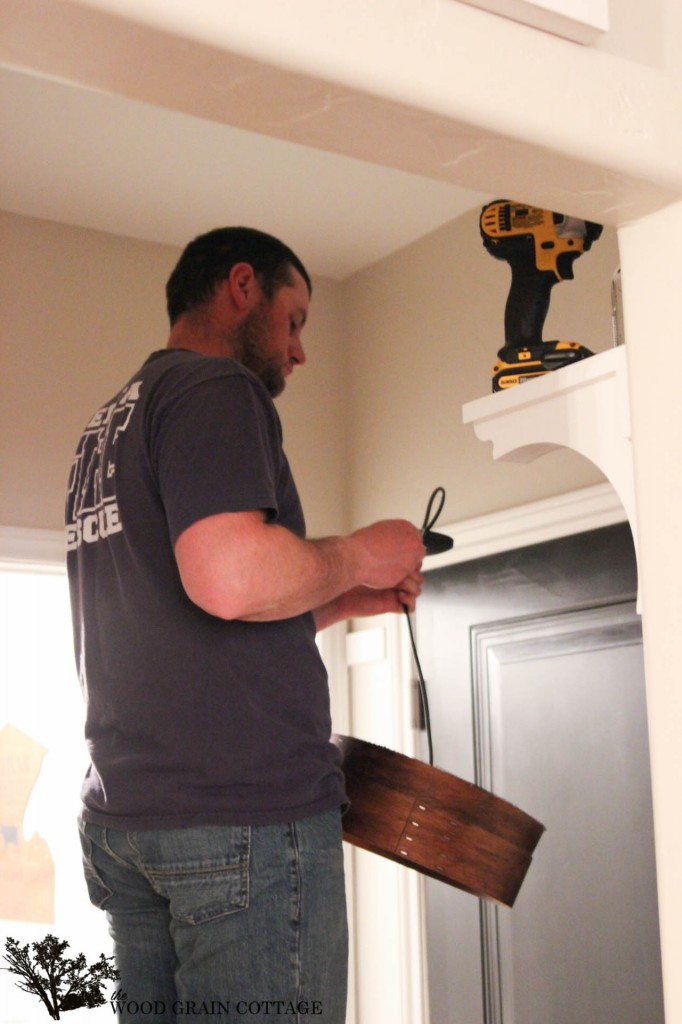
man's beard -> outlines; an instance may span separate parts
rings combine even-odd
[[[232,345],[236,360],[256,375],[262,382],[270,394],[274,398],[281,394],[285,386],[285,366],[273,357],[268,355],[264,349],[270,332],[272,328],[270,312],[267,302],[264,298],[236,328],[232,341]]]

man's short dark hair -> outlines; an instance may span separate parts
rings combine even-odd
[[[271,299],[280,286],[292,283],[291,268],[296,269],[304,279],[310,293],[312,289],[310,278],[301,261],[290,248],[273,236],[255,229],[242,227],[228,227],[216,229],[199,236],[187,245],[169,278],[166,287],[167,308],[171,327],[183,313],[197,308],[210,299],[219,283],[228,277],[233,266],[241,262],[250,263],[267,299]]]

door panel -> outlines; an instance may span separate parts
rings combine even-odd
[[[432,1024],[658,1024],[663,1020],[646,715],[640,624],[631,598],[636,586],[631,540],[627,526],[606,529],[431,573],[418,613],[419,644],[427,672],[436,764],[487,787],[540,819],[547,827],[514,908],[494,908],[430,880],[427,884],[427,925]]]

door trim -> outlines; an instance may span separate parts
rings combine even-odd
[[[427,571],[603,527],[625,522],[628,517],[613,487],[608,482],[443,526],[436,528],[454,539],[454,548],[443,554],[430,557],[425,567]]]

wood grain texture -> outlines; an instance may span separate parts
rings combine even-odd
[[[331,738],[341,752],[350,806],[343,819],[344,839],[348,842],[402,864],[475,895],[508,906],[512,906],[530,865],[533,853],[545,827],[513,805],[476,785],[417,760],[368,742],[337,734]]]

